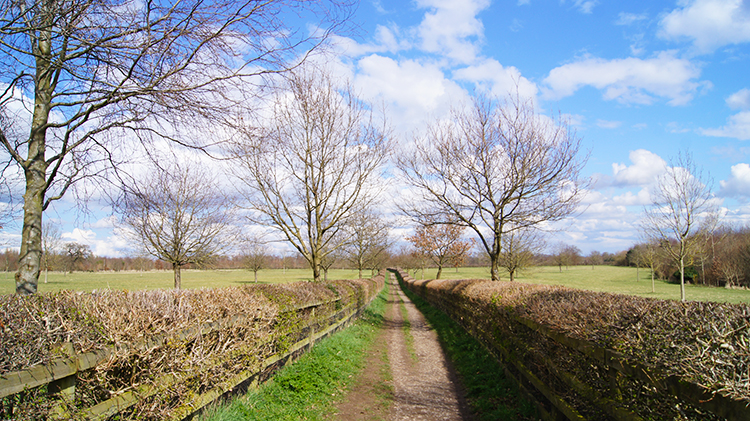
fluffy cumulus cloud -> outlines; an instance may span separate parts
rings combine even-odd
[[[467,93],[454,82],[446,79],[442,69],[436,64],[409,60],[397,61],[391,58],[378,55],[369,55],[358,62],[358,71],[355,77],[355,85],[365,97],[373,99],[376,103],[383,100],[390,111],[389,115],[393,118],[392,124],[399,130],[408,131],[426,119],[446,114],[452,103],[466,101]]]
[[[729,117],[726,125],[719,128],[707,129],[700,129],[699,131],[703,134],[709,136],[734,138],[740,140],[750,140],[750,111],[743,111]]]
[[[719,196],[724,197],[735,197],[750,198],[750,166],[746,163],[741,163],[731,167],[731,174],[728,180],[720,180],[720,187]]]
[[[519,94],[523,97],[535,99],[538,91],[536,84],[523,77],[518,69],[512,66],[504,67],[496,59],[485,59],[477,64],[456,70],[453,74],[456,79],[475,83],[495,95],[500,96],[504,96],[510,93],[515,93],[517,88]]]
[[[661,174],[665,172],[667,165],[665,161],[657,155],[647,150],[641,149],[630,152],[629,158],[633,165],[627,165],[620,163],[612,163],[614,178],[614,184],[620,186],[643,186],[652,183]]]
[[[750,3],[743,0],[689,0],[680,2],[682,6],[668,14],[661,20],[659,33],[662,38],[673,40],[690,39],[698,53],[708,53],[726,45],[750,42]]]
[[[417,6],[429,9],[420,25],[416,28],[416,32],[421,42],[421,47],[424,51],[441,54],[459,62],[468,63],[473,62],[479,52],[479,42],[484,36],[484,27],[482,22],[475,16],[490,5],[490,0],[417,0]]]
[[[664,51],[649,59],[631,58],[609,60],[593,57],[586,57],[553,69],[544,80],[545,87],[543,91],[545,98],[558,99],[572,95],[579,89],[585,86],[591,86],[603,91],[603,97],[607,100],[616,100],[623,103],[651,104],[658,98],[666,98],[670,105],[683,105],[690,101],[701,86],[707,86],[707,82],[701,82],[697,80],[701,72],[700,68],[688,60],[676,57],[674,52]]]
[[[750,89],[744,88],[729,96],[726,100],[728,106],[733,109],[750,109]]]

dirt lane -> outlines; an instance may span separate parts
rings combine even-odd
[[[470,413],[455,374],[440,345],[436,334],[426,321],[421,313],[400,289],[393,274],[389,274],[389,295],[382,335],[377,336],[387,344],[378,344],[371,352],[382,355],[382,345],[387,347],[387,361],[390,368],[390,379],[383,375],[372,375],[382,371],[381,366],[372,362],[378,359],[371,357],[358,384],[339,405],[337,419],[346,420],[356,419],[417,420],[471,420]],[[376,404],[377,397],[362,395],[369,387],[364,383],[389,384],[391,403],[390,410],[380,407]]]

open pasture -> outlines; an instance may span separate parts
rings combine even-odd
[[[44,292],[63,290],[88,291],[105,289],[122,290],[143,290],[172,288],[174,284],[173,271],[122,271],[120,272],[76,272],[72,273],[52,272],[48,273],[48,282],[44,284],[44,274],[40,274],[38,292]],[[245,270],[192,270],[182,270],[182,287],[186,289],[240,286],[254,283],[253,272]],[[308,269],[300,269],[272,270],[258,271],[258,283],[285,283],[312,280],[312,272]],[[15,292],[14,272],[0,272],[0,294],[10,294]],[[329,279],[357,279],[359,273],[355,270],[329,270]],[[368,271],[364,276],[369,277]]]
[[[662,280],[655,280],[655,293],[651,292],[650,270],[639,269],[640,281],[635,268],[608,266],[572,266],[560,272],[558,266],[540,266],[521,272],[517,277],[517,282],[563,285],[574,288],[594,291],[636,295],[653,298],[679,300],[679,285],[668,283]],[[50,271],[47,284],[43,283],[44,275],[40,276],[39,291],[73,290],[86,291],[105,289],[131,290],[173,288],[173,273],[169,271],[124,272],[77,272],[70,274]],[[253,283],[253,273],[246,270],[182,270],[182,288],[207,288],[237,286]],[[740,303],[750,303],[750,290],[732,289],[687,285],[687,299],[691,300]],[[259,283],[284,283],[311,280],[312,276],[310,269],[269,269],[258,272]],[[445,268],[442,274],[442,279],[465,279],[490,278],[489,267],[468,267],[459,269]],[[9,294],[15,292],[14,272],[0,272],[0,294]],[[336,269],[329,272],[329,279],[355,279],[359,276],[356,270]],[[424,275],[425,279],[433,279],[436,273],[436,269],[426,269]],[[423,279],[419,270],[414,278]]]
[[[638,271],[631,267],[603,266],[577,266],[570,266],[567,270],[564,266],[561,273],[557,266],[542,266],[529,269],[517,275],[516,282],[556,285],[562,285],[574,288],[592,291],[634,295],[653,298],[679,300],[680,296],[679,285],[660,280],[655,280],[655,292],[651,293],[651,279],[650,270],[642,268]],[[739,303],[750,303],[750,290],[729,289],[696,285],[686,285],[686,295],[688,301],[705,301]],[[476,267],[472,268],[459,268],[458,272],[452,268],[443,268],[442,279],[490,279],[490,272],[488,267]],[[436,273],[435,269],[425,270],[424,279],[433,279]],[[422,279],[421,272],[409,272],[417,279]],[[507,280],[507,274],[502,272],[502,279]],[[636,279],[639,274],[640,280]]]

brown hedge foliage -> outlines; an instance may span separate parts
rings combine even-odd
[[[137,404],[121,415],[122,419],[164,419],[188,397],[201,393],[239,373],[260,368],[264,359],[284,349],[305,335],[306,329],[317,329],[330,323],[330,318],[363,304],[384,285],[382,279],[319,283],[265,284],[231,288],[191,290],[103,291],[84,293],[67,291],[29,296],[0,295],[0,375],[47,363],[72,351],[79,354],[104,349],[115,351],[93,369],[77,373],[75,402],[69,402],[67,411],[72,416],[90,407],[127,391],[142,391],[176,376],[181,380],[165,388],[159,386],[160,393],[145,397]],[[0,399],[0,418],[27,419],[43,418],[53,404],[41,388],[18,397]]]
[[[592,342],[602,347],[619,352],[640,362],[686,379],[714,393],[719,393],[737,400],[750,402],[750,305],[704,302],[681,302],[578,290],[562,287],[479,280],[444,280],[418,281],[407,279],[409,288],[455,316],[465,318],[464,324],[473,324],[476,330],[498,329],[497,325],[510,323],[501,320],[528,319],[571,337]],[[560,366],[571,365],[553,344],[542,344],[528,329],[508,328],[504,334],[522,336],[528,347],[525,352],[543,352]],[[578,367],[579,374],[595,383],[601,380],[601,375],[587,368]],[[639,400],[654,399],[635,390]],[[581,363],[586,359],[579,356],[577,365],[595,365],[595,362]],[[652,410],[657,412],[656,403],[651,401]]]

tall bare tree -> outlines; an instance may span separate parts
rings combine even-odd
[[[579,156],[580,140],[563,118],[555,120],[537,113],[532,100],[522,99],[517,93],[498,100],[477,97],[469,109],[454,111],[451,121],[436,121],[420,136],[416,138],[413,150],[400,155],[397,164],[407,182],[419,190],[413,202],[405,205],[403,210],[414,218],[441,221],[454,221],[473,230],[490,259],[492,280],[499,280],[499,266],[503,234],[512,230],[536,226],[542,223],[561,220],[574,212],[580,199],[580,191],[586,182],[578,176],[586,160]]]
[[[503,236],[501,244],[502,248],[500,259],[500,265],[508,272],[511,283],[515,280],[515,275],[520,271],[533,265],[536,254],[540,253],[545,249],[546,245],[544,238],[539,231],[531,229],[526,229],[522,230],[512,230]]]
[[[252,211],[249,218],[254,222],[275,227],[300,253],[310,265],[315,281],[321,281],[321,262],[327,255],[340,248],[345,240],[338,234],[347,227],[356,210],[366,208],[374,198],[374,182],[387,155],[387,134],[385,128],[375,122],[372,108],[358,98],[349,85],[339,86],[333,78],[323,71],[309,68],[294,75],[288,81],[288,95],[279,97],[274,107],[271,121],[265,131],[259,135],[248,130],[246,140],[236,148],[238,162],[233,171],[246,187],[244,194]]]
[[[656,240],[679,267],[681,300],[686,301],[684,275],[686,258],[694,252],[702,237],[713,230],[717,221],[717,215],[710,186],[710,177],[704,175],[694,162],[689,154],[681,153],[668,169],[666,173],[659,177],[651,193],[652,205],[645,209],[641,226],[646,237]]]
[[[140,242],[147,253],[172,265],[174,273],[174,288],[181,289],[181,267],[188,264],[207,265],[220,253],[232,245],[234,237],[228,229],[234,217],[227,197],[222,194],[215,177],[195,164],[189,162],[164,168],[155,168],[149,173],[128,183],[120,200],[112,206],[121,216],[121,224],[131,230],[134,239]]]
[[[22,0],[0,2],[0,112],[6,115],[11,107],[29,110],[17,126],[29,127],[24,136],[17,137],[0,130],[1,160],[19,167],[24,175],[23,222],[19,269],[16,275],[16,292],[25,295],[36,291],[42,254],[42,212],[55,200],[62,198],[77,181],[94,176],[109,177],[105,169],[113,170],[131,154],[131,147],[151,148],[151,140],[158,138],[197,148],[209,148],[216,139],[200,135],[208,127],[214,132],[223,121],[231,104],[246,103],[247,85],[261,83],[259,76],[292,68],[349,15],[348,0],[248,0],[124,1],[102,0]],[[320,27],[310,37],[285,24],[285,11],[311,16]]]

